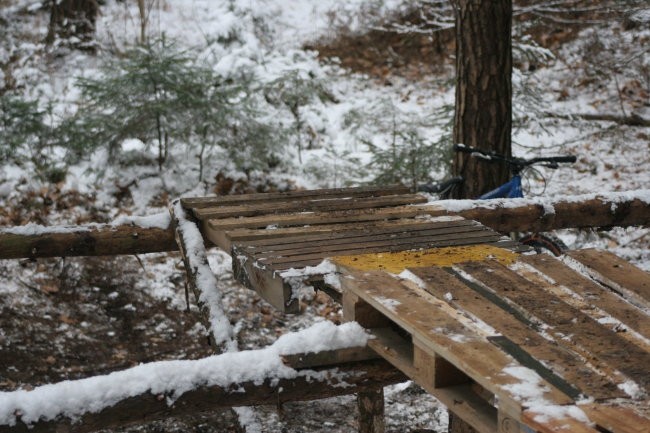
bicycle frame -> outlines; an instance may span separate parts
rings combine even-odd
[[[479,199],[511,198],[523,198],[522,184],[521,179],[521,175],[516,174],[507,182],[493,190],[484,194],[479,197]]]

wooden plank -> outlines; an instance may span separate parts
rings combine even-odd
[[[556,377],[551,377],[542,369],[527,364],[545,379],[562,389],[567,386],[559,381],[565,381],[591,397],[598,399],[624,397],[624,393],[617,388],[617,383],[586,366],[583,359],[576,354],[558,345],[557,340],[550,341],[541,335],[527,322],[523,322],[507,306],[495,304],[468,285],[471,281],[463,281],[438,267],[409,269],[426,284],[422,287],[430,293],[458,310],[459,314],[468,314],[472,317],[488,324],[497,332],[506,337],[531,356],[552,370]]]
[[[416,254],[437,249],[443,250],[447,248],[459,248],[477,246],[470,240],[463,244],[462,241],[459,245],[439,246],[435,246],[431,248],[424,247],[411,250],[397,249],[393,251],[382,249],[371,250],[355,254],[367,255],[401,253],[411,253]],[[268,265],[274,272],[281,272],[290,268],[299,269],[309,266],[315,266],[321,263],[324,258],[319,257],[303,260],[296,260],[291,262],[285,263],[272,264]],[[504,241],[482,243],[481,246],[493,247],[513,253],[524,251],[528,251],[527,246],[520,250],[521,245],[516,242],[508,240],[502,240]],[[333,256],[327,258],[337,261],[339,257],[355,257],[354,253],[353,255]]]
[[[487,232],[470,232],[461,237],[455,234],[444,236],[433,236],[424,238],[414,241],[413,240],[381,242],[377,242],[353,246],[348,245],[328,247],[324,247],[321,251],[316,250],[315,252],[304,253],[292,251],[290,256],[275,256],[271,255],[258,259],[261,263],[274,265],[292,263],[297,263],[309,260],[344,255],[348,256],[353,255],[383,252],[391,252],[411,250],[440,248],[442,247],[483,244],[499,242],[503,237],[499,235]]]
[[[270,230],[262,229],[236,229],[226,231],[226,235],[234,242],[252,242],[275,239],[275,240],[284,239],[285,237],[298,239],[303,237],[324,235],[329,234],[351,232],[360,232],[393,228],[397,230],[401,227],[417,226],[429,222],[439,223],[444,222],[460,221],[465,219],[459,216],[450,216],[432,217],[426,216],[423,218],[408,218],[388,220],[380,220],[360,222],[329,224],[310,225],[291,227],[283,227]]]
[[[339,365],[348,363],[378,359],[379,357],[373,350],[368,347],[355,347],[349,348],[316,352],[303,353],[292,355],[283,355],[282,359],[285,365],[295,369],[321,367]]]
[[[341,255],[340,252],[355,251],[359,250],[363,251],[372,248],[394,247],[406,250],[416,248],[424,247],[431,244],[437,245],[447,242],[461,240],[473,240],[473,243],[493,242],[502,239],[501,235],[479,226],[465,226],[457,228],[448,228],[441,230],[428,230],[420,232],[412,232],[407,235],[399,236],[392,234],[374,236],[337,239],[331,242],[324,241],[320,242],[299,243],[294,246],[281,246],[277,249],[273,246],[265,246],[265,249],[249,249],[244,246],[242,250],[252,255],[258,260],[266,261],[267,259],[272,261],[281,257],[293,257],[297,256],[307,258],[311,254],[328,254]]]
[[[588,300],[580,296],[580,294],[563,285],[560,285],[546,274],[542,273],[532,266],[519,262],[510,267],[533,284],[537,284],[545,290],[561,299],[565,303],[580,310],[582,312],[605,327],[616,333],[621,337],[636,345],[646,352],[650,352],[650,340],[606,311],[600,308]],[[617,299],[617,303],[608,305],[610,308],[617,310],[619,305],[623,308],[627,308],[633,311],[634,306],[616,295],[612,292],[602,287],[603,293],[610,295]],[[641,326],[643,326],[643,322],[650,322],[650,315],[645,315],[641,310],[637,310],[642,319]],[[566,267],[560,262],[556,261],[562,268]],[[589,281],[594,285],[599,286],[595,282]],[[597,296],[592,296],[597,301]]]
[[[366,240],[371,236],[377,236],[415,232],[427,230],[441,230],[464,227],[481,227],[486,230],[490,230],[476,222],[459,218],[450,219],[446,217],[442,220],[408,219],[395,220],[361,224],[345,224],[318,226],[312,226],[301,228],[292,228],[264,230],[268,232],[285,232],[281,236],[277,237],[246,241],[241,239],[237,239],[238,244],[244,246],[249,250],[263,249],[268,246],[277,247],[285,245],[294,245],[309,242],[323,242],[362,237]],[[293,230],[293,233],[286,233],[287,230]],[[322,227],[330,228],[326,230],[319,229]]]
[[[484,262],[482,263],[468,263],[458,266],[464,271],[499,295],[509,299],[549,326],[546,332],[556,335],[558,343],[567,344],[572,343],[583,350],[589,361],[611,374],[617,370],[629,377],[647,392],[650,388],[650,354],[624,339],[575,308],[565,303],[561,299],[496,262]]]
[[[566,266],[559,260],[547,255],[540,254],[520,257],[522,261],[534,267],[557,283],[569,289],[574,292],[587,302],[603,310],[622,322],[626,326],[650,340],[650,317],[638,308],[626,302],[622,302],[619,296],[583,275]]]
[[[471,385],[459,385],[440,388],[433,387],[430,383],[420,380],[420,371],[413,365],[413,344],[388,328],[375,328],[370,331],[375,338],[369,340],[368,345],[375,351],[444,404],[450,410],[467,422],[479,433],[495,433],[497,428],[496,409],[486,401],[473,392]]]
[[[358,420],[358,433],[385,433],[385,427],[384,410],[385,404],[383,388],[364,391],[357,394]]]
[[[438,205],[422,205],[420,206],[400,206],[387,208],[369,209],[355,209],[325,212],[313,212],[278,214],[259,216],[210,220],[209,225],[216,230],[231,230],[241,228],[264,228],[270,226],[285,227],[289,226],[360,222],[405,218],[427,215],[436,216],[444,215],[446,211]]]
[[[296,201],[275,201],[268,203],[243,204],[236,206],[223,206],[197,209],[193,209],[194,214],[199,220],[239,217],[246,217],[293,212],[319,212],[389,207],[427,203],[428,199],[422,195],[414,194],[406,195],[396,195],[381,197],[338,199],[327,199]]]
[[[489,391],[498,396],[500,400],[519,407],[523,402],[508,390],[508,386],[521,381],[504,370],[512,364],[513,360],[481,336],[469,329],[456,319],[457,312],[444,303],[427,294],[421,294],[407,288],[395,279],[384,273],[375,271],[357,272],[341,268],[344,275],[341,280],[344,290],[349,290],[364,300],[419,341],[419,345],[433,355],[442,356]],[[545,381],[541,380],[545,388],[543,395],[545,399],[556,404],[567,404],[573,401]]]
[[[641,298],[650,306],[650,274],[645,272],[613,254],[602,250],[589,249],[571,251],[568,253],[571,257],[600,274],[607,279],[599,282],[608,285],[609,281],[622,289],[621,296],[626,297],[626,292],[631,292]],[[618,287],[609,287],[616,291]]]
[[[631,408],[617,405],[590,403],[579,406],[593,422],[595,422],[601,431],[616,433],[646,433],[650,431],[650,417],[643,415]]]
[[[293,297],[293,292],[291,286],[278,275],[270,270],[260,265],[249,257],[233,253],[233,259],[232,263],[234,276],[236,279],[247,287],[254,290],[264,299],[281,312],[290,313],[299,313],[299,303],[297,298]]]
[[[324,224],[268,229],[255,229],[243,228],[223,231],[212,228],[207,220],[203,221],[202,229],[205,236],[215,244],[226,251],[230,251],[233,242],[238,244],[261,243],[265,242],[272,243],[279,242],[283,243],[328,236],[334,236],[348,232],[353,233],[368,233],[374,230],[398,230],[402,228],[415,227],[427,223],[429,219],[439,223],[465,220],[460,216],[445,216],[443,217],[430,217],[423,219],[408,218],[391,220],[386,220],[332,224]]]
[[[343,188],[304,190],[281,192],[243,194],[206,197],[201,197],[181,198],[181,205],[186,208],[197,209],[222,205],[227,205],[229,206],[250,203],[260,203],[274,201],[293,199],[318,198],[375,197],[411,193],[410,188],[400,185],[393,185],[389,186],[368,186]]]

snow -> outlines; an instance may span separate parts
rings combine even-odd
[[[516,382],[502,386],[503,389],[525,405],[528,411],[534,413],[534,420],[541,423],[547,422],[553,419],[559,419],[570,417],[584,423],[589,423],[589,420],[585,413],[578,407],[574,405],[557,405],[547,400],[543,395],[550,390],[542,384],[543,380],[535,371],[526,367],[514,365],[503,368],[504,373],[518,380]]]
[[[178,222],[178,228],[180,235],[184,242],[185,252],[187,259],[192,269],[186,271],[194,273],[197,288],[200,293],[199,302],[206,305],[209,313],[210,331],[217,345],[223,344],[228,350],[235,351],[237,346],[233,336],[233,329],[223,309],[222,302],[223,297],[218,285],[217,279],[209,265],[204,245],[204,240],[196,224],[187,219],[179,199],[173,203],[174,215]]]
[[[169,229],[171,221],[171,217],[170,212],[166,211],[154,215],[144,216],[121,216],[116,219],[110,224],[114,226],[125,225],[130,225],[142,228],[152,228]]]
[[[68,381],[37,387],[30,391],[0,392],[0,425],[16,426],[16,414],[25,425],[41,420],[50,420],[62,415],[73,420],[88,412],[96,413],[125,399],[148,393],[164,397],[169,405],[188,391],[204,386],[218,386],[226,389],[230,385],[252,382],[260,386],[265,380],[287,379],[303,376],[321,380],[319,373],[307,370],[299,372],[282,364],[282,355],[296,354],[365,346],[369,335],[354,321],[338,326],[328,321],[322,321],[303,331],[283,335],[272,345],[263,349],[221,354],[198,360],[164,361],[143,364],[126,370],[74,381]]]

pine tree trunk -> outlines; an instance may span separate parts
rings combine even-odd
[[[452,0],[456,17],[456,103],[453,138],[455,142],[509,156],[511,155],[512,93],[511,79],[512,71],[511,32],[512,0]],[[506,165],[473,158],[469,154],[457,152],[454,158],[452,170],[453,174],[463,176],[465,180],[464,185],[456,193],[456,198],[475,198],[507,181],[510,176]]]
[[[98,14],[99,8],[98,4],[96,0],[50,0],[50,21],[48,27],[48,33],[46,37],[45,42],[49,45],[53,44],[57,39],[63,39],[78,38],[72,44],[75,48],[91,50],[94,50],[94,39],[96,19]]]

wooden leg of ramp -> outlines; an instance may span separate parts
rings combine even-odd
[[[385,403],[384,398],[383,388],[378,388],[372,390],[361,392],[357,394],[357,402],[359,413],[358,421],[359,433],[384,433],[385,429],[384,410]]]

